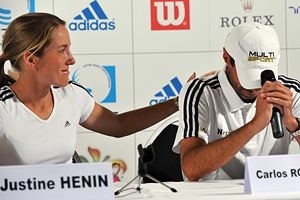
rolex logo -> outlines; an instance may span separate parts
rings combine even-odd
[[[240,0],[244,11],[246,12],[250,12],[252,9],[253,8],[254,0]]]

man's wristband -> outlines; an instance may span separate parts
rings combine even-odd
[[[300,118],[296,117],[296,122],[297,120],[298,125],[297,129],[293,132],[290,134],[294,137],[299,136],[300,134]]]

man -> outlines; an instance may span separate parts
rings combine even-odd
[[[300,105],[300,85],[299,81],[277,74],[280,55],[280,47],[278,37],[275,31],[272,27],[256,23],[246,23],[234,28],[231,33],[227,36],[223,50],[223,58],[226,64],[225,69],[209,77],[195,79],[187,83],[181,91],[179,100],[180,108],[179,127],[173,150],[181,155],[182,169],[185,176],[189,181],[194,181],[212,179],[222,179],[243,178],[246,156],[259,155],[287,154],[291,140],[296,139],[300,143],[299,129]],[[270,123],[274,107],[280,109],[284,136],[278,139],[273,137],[273,132]],[[261,87],[261,73],[266,70],[272,70],[277,81],[266,81]]]

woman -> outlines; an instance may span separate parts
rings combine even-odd
[[[119,114],[116,114],[96,103],[84,88],[76,83],[69,81],[69,67],[75,64],[75,60],[70,51],[71,40],[64,21],[54,15],[46,13],[29,13],[16,18],[9,26],[3,36],[2,49],[3,53],[0,57],[1,76],[0,81],[1,85],[0,94],[0,155],[0,164],[9,164],[14,161],[6,163],[8,159],[2,156],[8,151],[15,151],[20,163],[25,164],[54,163],[70,163],[75,149],[78,124],[92,131],[115,137],[123,137],[149,127],[172,114],[178,110],[177,98],[155,105]],[[20,74],[16,82],[4,74],[4,64],[8,59],[11,63],[13,68]]]

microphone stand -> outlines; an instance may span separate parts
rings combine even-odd
[[[148,174],[148,164],[152,162],[154,159],[154,151],[152,145],[150,145],[146,148],[144,149],[140,143],[138,146],[139,157],[138,162],[139,160],[138,167],[138,175],[135,177],[124,186],[120,189],[115,192],[115,196],[119,194],[128,186],[134,181],[137,179],[138,179],[138,185],[136,188],[136,190],[140,192],[141,190],[141,186],[143,178],[147,177],[148,178],[155,182],[160,184],[166,187],[172,191],[173,192],[177,192],[177,190],[176,189],[171,187],[152,176]]]

